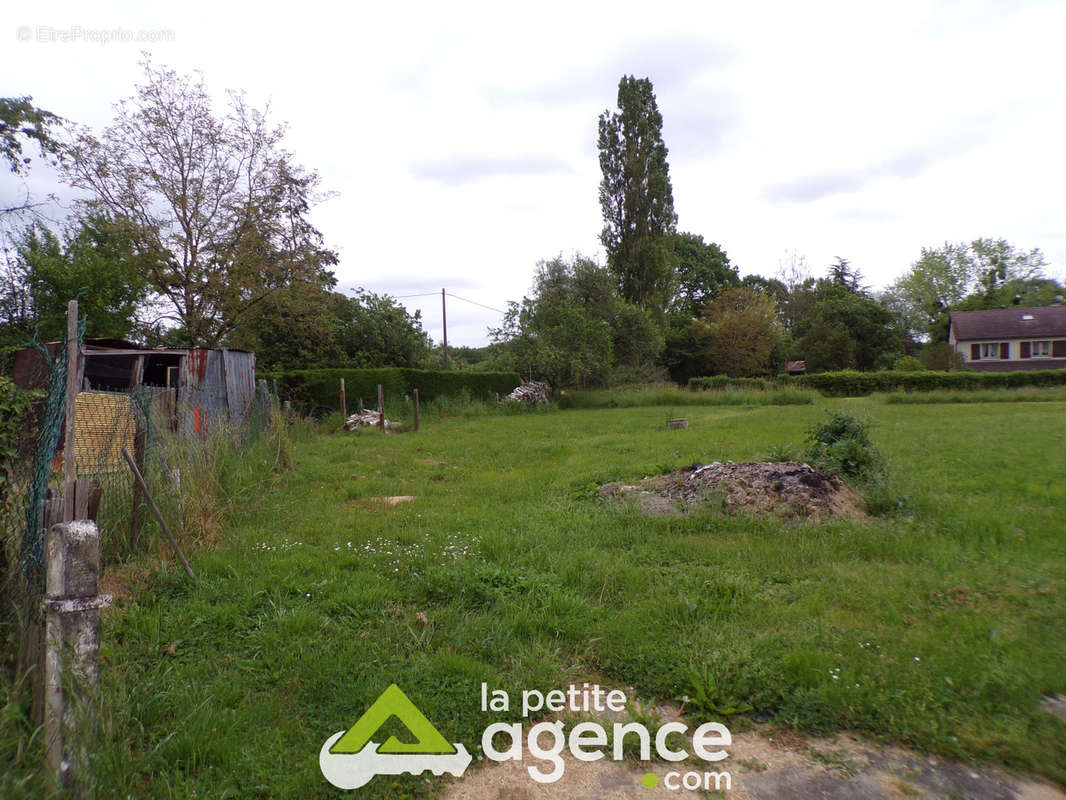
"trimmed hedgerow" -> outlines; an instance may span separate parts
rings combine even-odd
[[[278,381],[280,396],[305,409],[339,407],[339,382],[344,377],[348,409],[354,409],[360,397],[368,405],[376,405],[377,385],[381,385],[386,396],[391,397],[408,394],[417,387],[421,399],[427,401],[446,396],[459,396],[465,393],[473,398],[488,399],[496,394],[505,395],[521,383],[518,373],[507,373],[423,370],[392,367],[372,369],[323,369],[260,373],[258,377]]]
[[[793,379],[800,385],[816,389],[828,396],[863,396],[875,391],[928,391],[942,389],[971,390],[979,389],[1066,385],[1066,370],[1046,370],[1041,371],[987,372],[962,371],[948,372],[935,371],[907,372],[888,371],[867,373],[857,372],[836,372],[799,376]]]
[[[727,376],[696,377],[689,380],[688,387],[694,390],[741,388],[754,389],[780,388],[789,386],[815,389],[827,396],[848,397],[864,396],[876,392],[952,390],[972,390],[994,388],[1042,387],[1066,385],[1066,369],[1060,370],[997,372],[956,371],[950,372],[926,370],[913,372],[893,370],[874,372],[842,371],[793,376],[780,376],[775,379],[749,378],[731,378]]]

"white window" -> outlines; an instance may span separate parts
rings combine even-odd
[[[985,343],[981,344],[981,359],[996,359],[1000,358],[1000,343],[996,342],[991,343]]]
[[[1030,342],[1030,353],[1031,357],[1049,357],[1051,353],[1051,344],[1049,340],[1043,341],[1034,341]]]

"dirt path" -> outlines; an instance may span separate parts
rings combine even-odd
[[[474,766],[442,795],[445,800],[647,800],[670,798],[725,798],[729,800],[1013,800],[1066,800],[1066,793],[1050,785],[1015,778],[993,768],[965,766],[899,748],[873,745],[847,733],[830,738],[805,737],[760,724],[754,731],[734,735],[728,758],[714,765],[689,762],[678,764],[653,762],[649,772],[627,762],[617,763],[606,758],[592,762],[581,762],[564,752],[565,774],[554,784],[539,784],[530,779],[527,767],[540,761],[511,761]],[[712,776],[708,789],[687,789],[678,784],[691,772],[690,785],[708,770],[730,773],[730,789],[723,782],[715,793]],[[654,710],[661,724],[681,719],[677,707],[661,705]],[[598,721],[610,723],[627,720],[603,715]]]

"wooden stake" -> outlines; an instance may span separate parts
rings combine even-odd
[[[66,395],[64,454],[64,503],[63,522],[71,522],[74,518],[74,506],[76,471],[76,464],[74,451],[75,441],[74,433],[76,410],[76,398],[79,386],[78,305],[77,299],[68,302],[67,318]]]
[[[153,513],[160,525],[173,551],[191,580],[196,581],[196,576],[165,522],[149,491],[139,470],[127,450],[123,448],[122,453],[145,497]]]
[[[378,384],[377,388],[378,396],[379,426],[379,428],[383,434],[385,431],[385,422],[384,399],[383,388],[381,384]]]
[[[419,429],[419,390],[415,387],[413,390],[413,428],[416,433]]]
[[[340,379],[340,408],[343,419],[347,419],[345,384],[345,380],[342,376]]]

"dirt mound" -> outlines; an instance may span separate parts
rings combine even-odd
[[[803,462],[714,462],[706,465],[696,464],[668,474],[644,479],[637,484],[609,483],[601,487],[601,495],[621,501],[635,502],[640,510],[651,515],[681,514],[709,507],[719,507],[728,513],[775,514],[793,518],[816,517],[838,519],[865,518],[865,505],[860,495],[835,477],[822,474]]]

